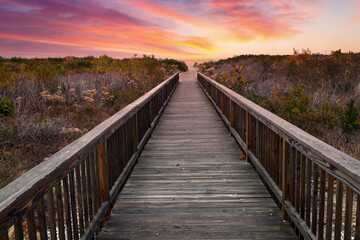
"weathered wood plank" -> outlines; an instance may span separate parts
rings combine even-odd
[[[262,183],[258,176],[249,164],[239,158],[243,153],[235,143],[225,126],[220,124],[219,118],[201,90],[195,82],[180,83],[152,136],[141,155],[137,164],[112,209],[112,214],[99,235],[98,239],[150,239],[157,236],[160,238],[193,239],[210,237],[220,239],[224,238],[279,239],[297,239],[296,235],[288,224],[281,219],[281,212]],[[219,101],[225,103],[223,109],[226,115],[232,114],[231,103],[219,95]]]

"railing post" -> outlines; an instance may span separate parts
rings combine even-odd
[[[234,124],[234,103],[230,98],[230,135],[233,136],[231,129],[233,128]]]
[[[152,97],[151,100],[150,98],[148,105],[149,103],[149,127],[151,127],[152,120],[151,117],[152,119],[151,108],[151,103],[153,99]]]
[[[251,116],[247,110],[246,113],[246,159],[247,163],[249,161],[248,152],[250,149],[251,132],[251,125],[250,121]]]
[[[0,233],[0,240],[9,240],[8,234],[7,230],[6,232]]]
[[[289,220],[289,217],[285,209],[285,201],[289,199],[288,193],[286,189],[287,179],[286,180],[287,174],[286,154],[286,148],[285,133],[283,133],[282,146],[282,216],[283,220]]]
[[[107,148],[107,137],[105,134],[104,138],[104,142],[99,146],[97,150],[98,154],[99,173],[100,193],[100,204],[108,200],[109,198],[109,171],[108,167]]]
[[[221,92],[220,91],[221,95],[221,110],[223,115],[226,115],[224,114],[225,104],[225,94]]]
[[[134,151],[136,152],[138,149],[138,125],[137,112],[134,116]]]

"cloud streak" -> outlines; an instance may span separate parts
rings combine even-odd
[[[312,24],[318,16],[312,8],[306,6],[322,5],[322,0],[281,1],[277,0],[186,0],[179,1],[161,0],[110,0],[106,1],[94,0],[0,0],[0,36],[2,40],[0,51],[10,54],[11,41],[18,44],[23,42],[29,49],[19,46],[18,51],[12,48],[15,54],[31,55],[31,52],[46,55],[45,48],[50,54],[49,45],[54,44],[59,49],[64,48],[63,55],[70,55],[74,52],[84,53],[86,48],[91,52],[105,51],[119,57],[135,53],[151,54],[181,58],[206,57],[226,51],[231,46],[274,39],[290,39],[297,35],[302,34],[303,28]],[[79,51],[68,50],[78,48]],[[62,52],[57,49],[56,54]]]

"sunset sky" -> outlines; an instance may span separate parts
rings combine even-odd
[[[328,53],[332,50],[342,49],[343,52],[349,51],[360,52],[360,0],[186,0],[0,0],[0,57],[51,57],[100,55],[104,54],[119,58],[145,54],[186,60],[223,58],[243,54],[291,54],[294,47],[299,50],[309,48],[313,52]]]

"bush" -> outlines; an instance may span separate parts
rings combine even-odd
[[[4,97],[0,102],[0,117],[1,115],[6,116],[11,116],[15,115],[15,106],[12,100],[7,97]]]
[[[341,120],[343,131],[345,133],[351,134],[360,129],[360,122],[359,120],[360,108],[355,106],[355,101],[352,99],[350,99],[350,100],[348,103],[344,112],[344,114]]]
[[[168,65],[177,65],[179,70],[183,72],[184,72],[188,71],[188,67],[185,62],[172,59],[165,59],[160,61]]]
[[[143,95],[143,92],[140,90],[136,88],[128,88],[130,89],[125,89],[123,92],[122,97],[121,99],[123,103],[128,104],[129,104],[134,101],[138,98]]]

